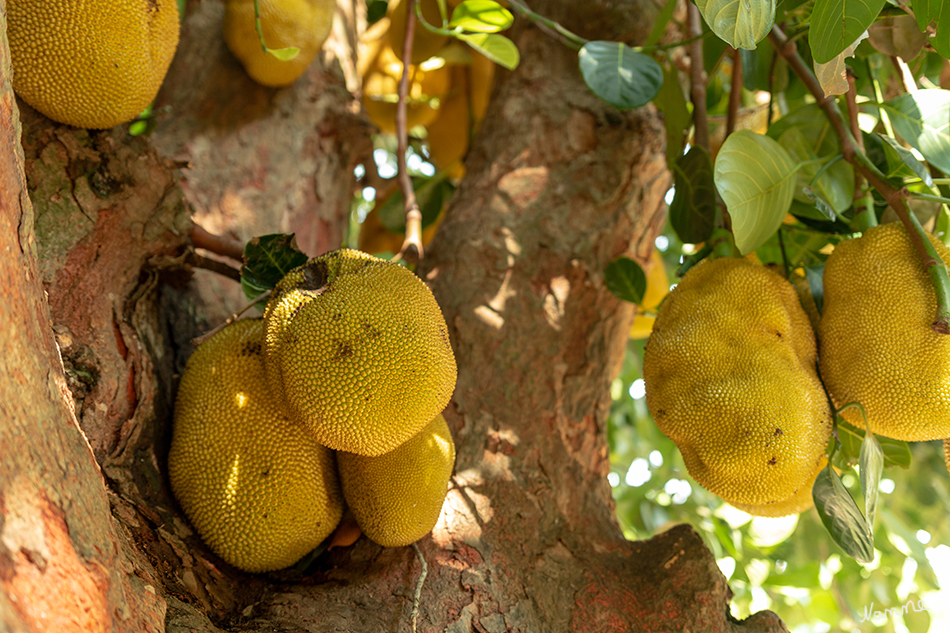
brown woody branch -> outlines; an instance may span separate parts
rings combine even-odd
[[[407,107],[407,99],[409,88],[409,75],[414,34],[416,22],[415,13],[416,0],[408,0],[406,22],[406,29],[403,48],[403,70],[398,89],[398,100],[395,120],[397,137],[397,152],[398,178],[403,195],[405,212],[405,238],[400,252],[394,259],[403,259],[409,263],[417,263],[423,256],[423,247],[421,239],[421,223],[422,217],[416,199],[411,179],[408,173],[406,161],[406,154],[408,150]]]

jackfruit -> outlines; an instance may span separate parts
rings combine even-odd
[[[416,19],[413,38],[411,60],[411,64],[419,64],[437,54],[442,47],[448,40],[447,36],[430,31]],[[391,0],[388,5],[387,14],[391,22],[387,37],[391,48],[400,61],[404,60],[403,50],[406,34],[408,1],[404,0]],[[442,16],[437,0],[421,0],[420,4],[423,17],[427,23],[438,28],[442,28]]]
[[[343,249],[322,255],[289,272],[276,286],[264,312],[265,332],[264,356],[267,375],[275,394],[281,394],[288,414],[311,430],[319,443],[337,450],[372,456],[389,452],[417,433],[446,406],[454,389],[457,369],[444,318],[431,292],[421,280],[404,267],[355,250]]]
[[[294,47],[299,49],[298,55],[291,60],[283,61],[263,50],[256,27],[254,0],[227,0],[223,28],[224,39],[229,49],[241,62],[249,76],[258,83],[265,86],[279,87],[292,84],[303,74],[313,61],[331,32],[336,5],[335,0],[259,0],[261,30],[266,46],[271,49]]]
[[[634,319],[629,334],[630,339],[646,339],[652,331],[655,319],[653,315],[641,314],[642,311],[652,311],[656,309],[669,292],[669,282],[662,255],[658,249],[653,249],[650,260],[650,266],[647,276],[647,286],[642,300],[638,307],[638,312]]]
[[[404,67],[389,46],[383,46],[363,77],[363,93],[362,104],[370,120],[383,132],[395,133],[395,119],[398,97],[398,87]],[[409,65],[409,86],[407,104],[407,128],[430,124],[437,117],[440,101],[449,91],[451,78],[449,69],[440,59],[418,65]]]
[[[792,285],[777,274],[747,259],[723,258],[701,263],[691,268],[661,306],[645,350],[643,366],[647,405],[657,425],[680,449],[689,473],[698,483],[730,503],[758,505],[778,503],[795,495],[813,476],[824,454],[832,426],[832,414],[817,374],[815,337]]]
[[[735,503],[729,503],[734,507],[755,516],[772,517],[781,517],[801,513],[811,508],[814,504],[812,489],[819,472],[827,465],[826,457],[819,464],[811,478],[806,481],[791,497],[781,501],[759,505]]]
[[[175,406],[172,441],[168,461],[169,477],[173,494],[205,543],[225,561],[247,572],[271,571],[291,565],[331,535],[343,513],[343,500],[332,451],[318,444],[306,429],[288,419],[268,389],[261,354],[263,327],[261,319],[236,321],[199,346],[189,360],[182,377]]]
[[[87,0],[82,2],[39,0],[8,0],[6,4],[9,45],[13,70],[13,89],[24,101],[49,118],[64,124],[93,129],[110,128],[135,118],[154,100],[173,57],[179,39],[179,17],[176,0]]]
[[[455,450],[453,439],[443,416],[439,414],[416,435],[389,453],[375,457],[366,457],[344,452],[338,452],[338,465],[344,496],[362,531],[373,541],[386,547],[399,547],[413,543],[430,532],[438,520],[454,464]]]
[[[921,441],[950,437],[950,337],[931,330],[937,307],[935,291],[902,224],[895,222],[868,229],[862,237],[839,243],[827,260],[824,271],[824,299],[819,335],[821,346],[821,375],[836,407],[856,401],[864,406],[873,433],[900,440]],[[859,428],[864,428],[864,421],[859,410],[853,406],[843,412],[844,419]],[[931,241],[944,262],[950,262],[950,249],[930,235]]]

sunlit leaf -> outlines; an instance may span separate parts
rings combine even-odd
[[[904,94],[883,104],[881,107],[886,110],[896,131],[906,142],[919,151],[931,163],[943,172],[950,174],[950,107],[950,90],[930,89]]]
[[[894,139],[888,136],[882,135],[876,135],[881,139],[888,165],[891,169],[885,175],[891,177],[898,174],[901,170],[901,165],[909,169],[911,173],[922,179],[927,186],[933,186],[932,178],[926,166],[917,159],[912,152],[903,147]]]
[[[609,291],[617,297],[631,303],[639,304],[642,300],[646,287],[646,276],[640,265],[628,257],[620,257],[609,263],[605,270],[605,283]]]
[[[690,129],[691,117],[682,88],[678,80],[678,72],[675,67],[669,67],[663,66],[663,83],[653,102],[663,115],[667,141],[666,151],[667,163],[671,168],[682,155],[686,140],[686,135]]]
[[[241,271],[241,285],[247,299],[254,299],[264,292],[271,289],[291,270],[307,262],[309,258],[297,248],[293,234],[270,234],[251,239],[245,246]]]
[[[514,70],[520,62],[520,54],[514,43],[506,37],[495,33],[471,33],[458,35],[458,39],[464,41],[492,61],[510,70]]]
[[[861,488],[865,501],[865,515],[869,532],[873,533],[874,520],[876,515],[879,493],[879,487],[883,471],[884,463],[883,449],[873,433],[866,433],[862,446],[859,460]]]
[[[688,152],[677,160],[673,167],[675,194],[669,209],[669,222],[683,243],[697,243],[705,241],[712,231],[716,200],[713,179],[712,164],[708,152],[700,146],[692,146]]]
[[[750,253],[763,243],[779,228],[792,201],[795,181],[795,164],[784,148],[770,138],[747,130],[739,130],[729,136],[723,144],[717,157],[714,171],[716,187],[727,206],[732,222],[732,228],[737,247],[743,255]]]
[[[291,61],[299,55],[300,49],[296,47],[288,47],[277,49],[267,48],[266,52],[281,61]]]
[[[820,64],[828,63],[856,41],[876,19],[886,0],[816,0],[811,17],[811,26],[809,32],[809,40],[814,61]]]
[[[837,421],[838,436],[841,442],[841,446],[835,457],[842,456],[844,461],[838,462],[842,465],[852,465],[858,463],[865,432],[846,422],[842,417],[838,416]],[[909,468],[911,461],[911,451],[907,442],[881,436],[878,440],[883,452],[885,467],[898,466],[905,469]]]
[[[651,58],[619,42],[592,41],[584,45],[578,54],[580,71],[585,82],[592,92],[602,99],[620,109],[629,109],[643,106],[656,96],[663,82],[663,71],[660,65]]]
[[[918,26],[921,31],[925,31],[927,26],[936,21],[936,36],[928,40],[937,52],[944,58],[950,58],[950,40],[947,36],[950,31],[950,7],[945,0],[914,0],[913,5],[914,14],[917,20]]]
[[[706,22],[717,36],[735,48],[754,49],[759,41],[767,36],[773,25],[776,4],[775,0],[744,0],[740,2],[735,0],[696,0],[695,4],[699,9]]]
[[[808,266],[804,268],[806,278],[815,304],[820,316],[823,309],[823,274],[824,264],[813,266]]]
[[[493,33],[504,30],[510,27],[513,21],[513,16],[509,11],[493,0],[466,0],[454,9],[448,28],[460,27],[467,31],[487,33]]]
[[[869,563],[874,560],[874,551],[872,539],[868,533],[865,520],[850,494],[830,465],[820,471],[815,481],[812,491],[815,504],[822,522],[835,541],[848,554],[860,562]]]

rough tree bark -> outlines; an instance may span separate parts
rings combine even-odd
[[[183,42],[159,102],[172,105],[151,141],[127,136],[123,129],[88,133],[53,124],[13,98],[5,36],[0,39],[0,261],[5,296],[0,312],[0,631],[411,631],[409,613],[420,566],[411,548],[383,549],[365,540],[319,557],[306,572],[246,575],[219,561],[193,534],[168,492],[164,466],[176,374],[190,351],[187,340],[227,311],[212,301],[232,291],[183,270],[192,211],[218,231],[235,229],[241,239],[263,232],[294,229],[310,255],[334,247],[344,231],[354,163],[370,159],[369,127],[358,119],[352,96],[352,37],[339,28],[338,48],[293,88],[277,92],[253,86],[219,42],[221,3],[191,0],[183,28]],[[449,323],[460,370],[456,393],[445,414],[458,445],[456,471],[440,522],[419,545],[430,569],[420,600],[420,631],[783,631],[785,627],[768,611],[739,624],[728,616],[730,592],[712,557],[692,528],[680,526],[645,542],[625,542],[617,525],[606,479],[608,388],[622,357],[631,311],[606,291],[602,271],[609,260],[625,253],[644,260],[662,219],[662,198],[669,181],[663,161],[662,124],[652,107],[621,114],[589,94],[577,74],[576,55],[530,25],[519,23],[511,33],[523,55],[519,70],[503,75],[467,164],[468,174],[422,266]],[[656,9],[651,2],[537,0],[532,7],[593,38],[641,41]],[[362,4],[340,1],[346,24],[358,25]]]

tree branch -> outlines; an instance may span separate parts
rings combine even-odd
[[[404,241],[400,252],[394,259],[405,259],[409,264],[417,263],[424,255],[421,237],[421,223],[422,217],[416,199],[411,179],[407,169],[406,154],[408,150],[407,123],[407,101],[412,49],[416,21],[415,16],[415,0],[408,0],[405,35],[403,50],[403,70],[399,85],[396,118],[398,179],[403,193],[406,231]]]
[[[937,313],[931,327],[936,332],[950,335],[950,278],[947,267],[938,254],[915,216],[910,210],[905,199],[910,195],[906,188],[896,189],[887,182],[885,177],[870,161],[857,145],[854,137],[848,129],[833,97],[826,97],[817,79],[807,67],[797,52],[797,46],[789,40],[778,26],[774,25],[769,36],[776,50],[786,61],[801,81],[805,84],[825,114],[841,145],[844,158],[883,196],[898,215],[919,255],[925,271],[931,278],[937,298]]]
[[[743,73],[741,53],[739,49],[733,49],[732,59],[733,63],[730,90],[727,114],[727,119],[726,136],[730,135],[735,129],[739,113],[743,80]]]
[[[244,245],[238,241],[228,237],[211,234],[199,225],[195,224],[192,229],[190,235],[192,243],[196,248],[201,248],[221,256],[228,257],[242,263],[243,259]]]

